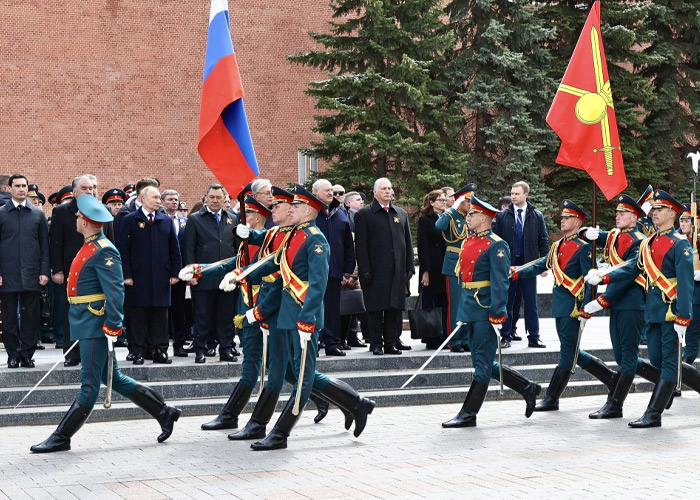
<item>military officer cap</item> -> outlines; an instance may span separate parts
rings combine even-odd
[[[302,186],[298,184],[296,184],[294,199],[291,203],[294,204],[298,204],[303,203],[308,205],[319,212],[327,209],[327,206],[322,202],[314,195]]]
[[[457,198],[463,195],[468,198],[473,195],[474,192],[476,191],[477,187],[476,183],[471,183],[464,186],[457,191],[454,192],[454,197]]]
[[[275,205],[279,203],[287,203],[291,204],[294,199],[294,195],[288,191],[278,187],[274,186],[273,185],[272,190],[273,200],[271,205]]]
[[[106,204],[112,201],[116,201],[119,200],[123,203],[127,202],[126,201],[127,197],[126,193],[122,190],[117,188],[114,188],[109,190],[103,195],[102,200],[102,204]]]
[[[471,195],[471,207],[468,213],[476,213],[474,212],[482,213],[489,217],[493,218],[502,211],[497,209],[488,203],[479,199],[475,195]]]
[[[640,205],[632,198],[628,195],[624,194],[620,194],[617,199],[618,204],[616,207],[616,212],[622,211],[623,212],[630,212],[638,217],[642,217],[644,214],[644,212]]]
[[[46,203],[46,199],[45,195],[39,192],[37,192],[37,196],[39,199],[41,205],[43,205]]]
[[[260,203],[251,195],[247,195],[245,199],[245,209],[246,213],[257,213],[261,215],[266,218],[271,214],[270,210],[266,207]]]
[[[683,206],[683,210],[680,216],[680,219],[684,219],[688,218],[688,219],[692,217],[691,208],[691,204],[689,203],[684,203]]]
[[[683,211],[683,205],[674,198],[668,193],[662,190],[655,190],[653,198],[652,208],[656,209],[659,208],[670,208],[676,212],[677,214],[681,214]]]
[[[34,198],[38,197],[39,191],[38,185],[33,183],[28,185],[28,189],[27,194],[28,197]]]
[[[51,205],[59,203],[57,201],[58,194],[59,193],[55,192],[50,195],[49,194],[48,200]]]
[[[64,202],[64,201],[68,199],[73,198],[73,195],[72,186],[69,185],[64,187],[60,190],[59,191],[57,195],[57,201],[59,204]]]
[[[178,204],[178,210],[187,210],[188,208],[187,203],[184,201],[180,201]]]
[[[112,221],[113,217],[109,210],[99,201],[94,196],[88,195],[84,195],[77,198],[78,214],[92,224],[100,226],[99,225]]]
[[[583,221],[589,216],[586,212],[579,207],[571,200],[566,199],[561,202],[562,212],[560,217],[574,217],[578,218]]]
[[[648,186],[640,197],[637,202],[640,206],[647,202],[652,202],[654,191],[651,185],[648,185]]]
[[[123,190],[127,196],[130,196],[135,190],[135,188],[134,184],[127,184],[123,189]]]

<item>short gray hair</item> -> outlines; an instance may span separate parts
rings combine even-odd
[[[329,180],[325,179],[318,179],[313,183],[312,188],[312,193],[316,193],[320,189],[320,185],[323,183],[327,183],[332,185]]]
[[[253,194],[256,194],[261,191],[264,187],[270,185],[268,186],[272,187],[272,182],[268,179],[266,179],[258,178],[251,183],[251,190]]]
[[[373,190],[377,190],[380,182],[387,181],[391,186],[391,182],[387,177],[384,177],[376,179],[373,188]]]
[[[73,179],[72,184],[72,190],[74,191],[77,187],[79,180],[83,179],[87,179],[92,185],[93,183],[93,177],[95,177],[88,174],[84,174],[78,176]]]
[[[141,197],[143,197],[147,195],[151,190],[155,190],[158,191],[158,188],[155,186],[148,185],[150,186],[146,186],[139,192],[138,196]]]
[[[161,200],[166,200],[164,199],[168,196],[175,195],[178,197],[178,200],[180,196],[179,193],[175,190],[171,189],[167,189],[161,193]]]

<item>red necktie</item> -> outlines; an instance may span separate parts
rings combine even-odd
[[[153,220],[153,214],[151,213],[148,214],[149,224],[151,224],[152,226]]]
[[[388,214],[389,207],[387,206],[385,207],[383,207],[386,213],[387,212]]]

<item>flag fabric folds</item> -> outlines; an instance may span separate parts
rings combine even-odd
[[[243,89],[230,32],[229,12],[227,0],[212,0],[211,5],[200,111],[198,142],[198,151],[203,161],[233,197],[247,184],[259,174],[259,172],[243,102]]]
[[[546,121],[562,141],[556,163],[585,170],[609,200],[625,189],[627,185],[607,67],[600,30],[600,2],[596,1],[591,9],[573,54],[551,106]]]

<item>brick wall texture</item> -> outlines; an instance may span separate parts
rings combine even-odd
[[[215,180],[197,154],[197,134],[201,85],[209,15],[208,0],[85,0],[40,1],[0,0],[0,73],[0,173],[25,173],[47,196],[67,184],[76,175],[93,172],[99,179],[101,193],[112,187],[121,187],[144,176],[158,177],[164,187],[177,189],[191,205],[202,193],[207,184]],[[279,184],[297,180],[297,150],[313,141],[313,100],[303,93],[308,81],[325,77],[323,73],[286,62],[285,55],[315,48],[308,31],[326,31],[330,13],[329,2],[309,0],[235,0],[229,2],[232,35],[246,95],[244,100],[261,174]]]

